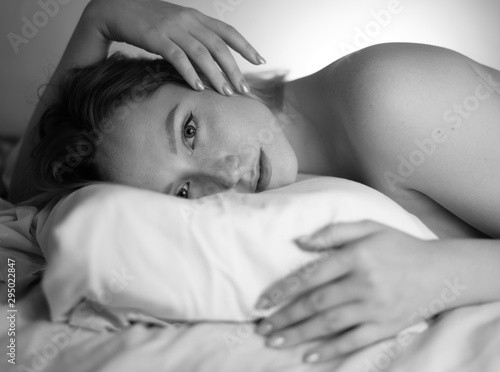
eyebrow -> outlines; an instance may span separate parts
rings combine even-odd
[[[178,109],[178,103],[169,113],[167,116],[166,121],[166,125],[168,141],[170,152],[174,154],[177,154],[176,143],[176,138],[174,120],[176,113]]]

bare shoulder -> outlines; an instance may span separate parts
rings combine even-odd
[[[420,110],[423,103],[427,107],[443,108],[435,100],[436,96],[446,95],[447,100],[459,99],[470,92],[471,84],[476,88],[479,78],[485,79],[487,84],[494,86],[500,81],[500,72],[482,65],[471,59],[457,52],[444,48],[429,45],[408,43],[389,43],[377,45],[363,49],[344,58],[330,70],[331,77],[330,81],[344,93],[339,95],[347,104],[356,106],[359,119],[372,118],[374,111],[380,112],[386,109],[396,110],[400,105],[405,104],[405,113],[414,113],[410,110]],[[362,123],[367,120],[358,120]]]
[[[443,48],[418,44],[393,43],[374,46],[357,52],[342,60],[329,71],[333,94],[341,102],[338,106],[342,109],[353,142],[358,150],[358,156],[376,179],[392,191],[396,188],[415,190],[429,197],[471,225],[491,236],[500,236],[500,227],[491,222],[500,220],[500,199],[498,192],[500,183],[500,72],[482,65],[459,53]]]

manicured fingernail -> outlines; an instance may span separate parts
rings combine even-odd
[[[261,297],[263,298],[260,298],[255,306],[255,308],[260,309],[265,309],[270,308],[272,304],[270,300],[266,297]]]
[[[300,243],[306,243],[310,241],[311,237],[308,235],[304,235],[306,236],[302,236],[296,239],[297,242]]]
[[[249,93],[250,91],[250,89],[247,83],[246,82],[242,82],[240,85],[241,89],[244,93]]]
[[[258,60],[259,64],[266,64],[266,61],[262,56],[258,55],[257,58],[257,62]]]
[[[274,336],[269,339],[268,344],[273,347],[277,347],[282,346],[285,342],[285,337],[281,336]]]
[[[225,83],[223,86],[223,90],[224,92],[227,96],[231,96],[233,95],[233,91],[229,86],[229,85]]]
[[[264,322],[257,327],[256,332],[259,334],[264,336],[267,335],[272,332],[273,328],[272,324]]]
[[[304,236],[300,237],[295,240],[297,244],[298,244],[303,247],[309,247],[314,244],[314,240],[312,236]]]
[[[318,353],[312,353],[310,354],[306,354],[304,358],[304,361],[308,363],[313,363],[318,361],[320,356],[319,355]]]
[[[205,87],[201,81],[199,80],[197,80],[195,84],[196,88],[201,91],[205,89]]]

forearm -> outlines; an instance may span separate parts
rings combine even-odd
[[[16,203],[26,200],[36,195],[37,190],[33,187],[32,178],[32,163],[30,154],[38,141],[38,132],[34,129],[38,124],[45,110],[56,102],[57,98],[57,87],[59,82],[68,70],[75,67],[79,67],[91,64],[106,57],[109,49],[110,42],[102,36],[97,19],[88,5],[82,15],[75,29],[63,55],[56,69],[44,91],[34,111],[22,140],[21,148],[15,168],[10,189],[10,193],[9,198],[11,202]]]
[[[500,300],[500,241],[484,239],[464,240],[440,240],[433,243],[442,252],[440,264],[442,271],[442,278],[440,296],[447,309]]]

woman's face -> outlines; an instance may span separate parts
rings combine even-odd
[[[116,114],[114,129],[104,135],[103,140],[97,151],[97,160],[111,181],[182,197],[197,198],[211,194],[229,191],[248,193],[259,192],[287,185],[295,181],[297,173],[297,160],[294,152],[276,118],[266,106],[255,100],[242,96],[225,97],[210,90],[199,92],[176,85],[165,85],[148,99],[129,103]]]

